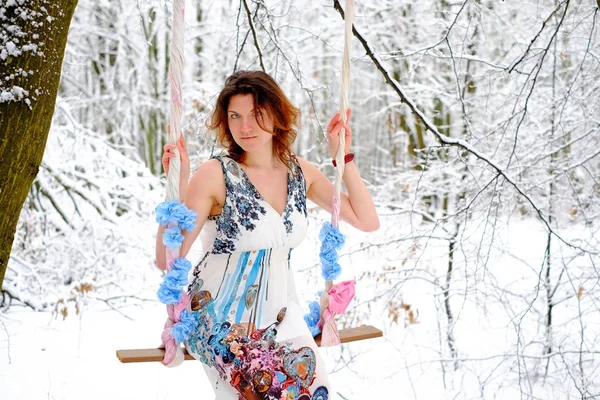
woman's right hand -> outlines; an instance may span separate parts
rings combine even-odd
[[[171,158],[175,157],[174,149],[177,148],[179,152],[181,161],[181,176],[184,176],[189,179],[190,171],[190,162],[189,157],[187,151],[185,140],[183,134],[180,134],[180,138],[177,144],[165,144],[164,148],[164,152],[162,158],[162,165],[166,175],[168,175]],[[170,125],[166,127],[170,135]]]
[[[171,158],[175,157],[175,148],[179,151],[181,163],[179,191],[180,199],[182,202],[185,200],[187,192],[187,188],[190,177],[190,162],[183,134],[180,134],[180,138],[176,144],[166,144],[164,147],[164,152],[162,158],[162,165],[166,175],[168,176]],[[170,134],[170,126],[167,126],[168,131]]]

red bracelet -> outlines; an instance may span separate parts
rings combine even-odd
[[[349,153],[344,156],[344,163],[346,164],[354,160],[355,155],[353,154],[355,153]],[[335,159],[332,159],[332,163],[335,168],[337,166],[336,161]]]

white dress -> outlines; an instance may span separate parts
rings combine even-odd
[[[296,294],[294,278],[289,262],[291,250],[304,239],[307,227],[306,206],[306,183],[299,164],[295,158],[288,174],[288,192],[285,210],[282,216],[263,198],[236,161],[226,156],[216,158],[221,162],[226,186],[226,199],[221,214],[206,221],[200,236],[205,253],[193,272],[193,278],[188,288],[192,310],[199,322],[185,346],[191,354],[204,363],[206,372],[213,385],[217,399],[262,399],[324,400],[329,398],[330,389],[325,368],[306,323]]]

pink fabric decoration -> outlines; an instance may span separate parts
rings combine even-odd
[[[162,363],[165,365],[169,365],[175,358],[177,350],[177,345],[175,341],[171,335],[171,329],[175,322],[169,317],[165,323],[163,331],[161,335],[161,339],[163,344],[165,348],[165,354]],[[169,305],[167,308],[172,309],[173,307]]]
[[[324,319],[326,314],[329,319],[325,320],[325,321],[322,327],[321,343],[321,347],[327,347],[339,345],[341,341],[337,327],[333,318],[335,314],[330,313],[326,308],[324,315]]]
[[[329,301],[328,310],[334,313],[339,314],[344,314],[349,304],[353,298],[355,294],[355,280],[350,280],[338,283],[332,286],[332,288],[328,291],[329,297]]]
[[[180,321],[180,315],[182,311],[188,308],[190,302],[189,297],[186,291],[183,291],[181,300],[176,305],[167,305],[168,320],[165,323],[161,337],[162,342],[165,348],[165,354],[162,363],[167,366],[178,366],[183,360],[183,352],[180,346],[178,346],[171,334],[171,331],[174,324]]]
[[[348,281],[344,281],[334,285],[327,291],[327,307],[323,310],[321,319],[319,322],[319,327],[322,331],[321,342],[321,347],[334,346],[340,344],[340,340],[339,333],[335,324],[334,318],[336,314],[344,314],[348,306],[355,294],[355,286],[356,282],[353,280]]]

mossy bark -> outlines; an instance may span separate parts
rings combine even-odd
[[[4,278],[21,209],[34,179],[37,174],[43,156],[54,111],[61,73],[61,69],[71,20],[78,0],[30,0],[25,7],[29,10],[44,15],[43,25],[34,19],[16,18],[11,22],[32,37],[38,38],[43,44],[41,50],[43,54],[32,52],[24,52],[20,55],[9,57],[0,63],[0,77],[9,76],[14,71],[28,71],[28,74],[16,76],[9,83],[24,89],[29,93],[27,97],[16,101],[0,102],[0,289]],[[8,6],[7,15],[15,10]],[[29,99],[29,105],[24,101]]]

